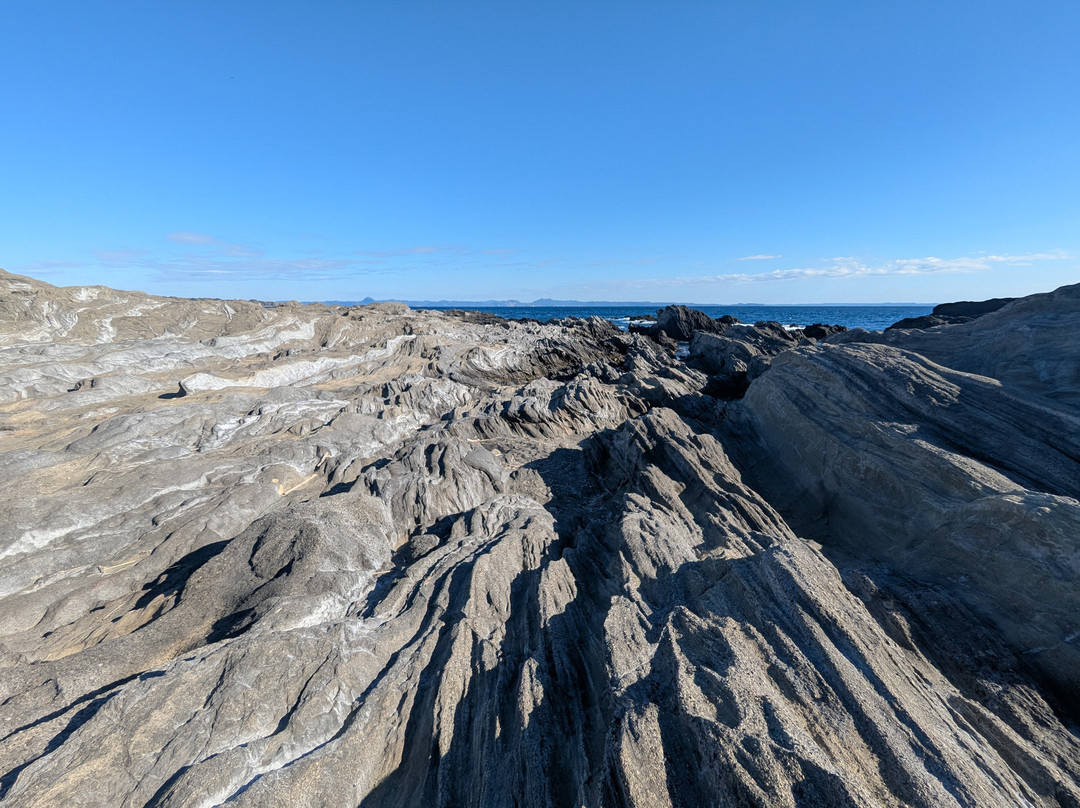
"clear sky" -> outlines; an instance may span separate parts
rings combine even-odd
[[[558,298],[736,303],[937,301],[1031,293],[1080,280],[1080,2],[1073,0],[706,2],[611,0],[380,2],[5,0],[0,5],[0,267],[58,284],[100,283],[167,294],[274,299]]]

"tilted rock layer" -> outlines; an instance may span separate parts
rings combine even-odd
[[[710,378],[643,335],[624,335],[597,318],[541,325],[383,305],[354,308],[159,298],[98,288],[64,289],[0,273],[0,792],[5,806],[326,806],[1080,806],[1080,657],[1080,416],[1075,408],[1078,353],[1079,288],[1019,301],[967,323],[883,336],[852,332],[772,351],[735,402],[710,396]],[[984,325],[992,319],[1038,347],[1038,328],[1050,334],[1035,370],[1012,367],[1003,348],[990,361],[967,353],[1008,341]]]

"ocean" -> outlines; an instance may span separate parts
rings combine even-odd
[[[804,327],[816,323],[834,324],[870,330],[882,330],[901,319],[929,314],[933,307],[929,305],[704,305],[694,307],[715,318],[727,314],[735,316],[742,322],[775,321],[783,325]],[[427,306],[428,309],[443,310],[458,308],[487,312],[510,319],[527,318],[543,321],[568,317],[586,317],[596,315],[610,320],[624,331],[630,322],[644,315],[655,315],[658,310],[639,306],[566,306],[552,307],[530,306],[498,307],[472,306]]]

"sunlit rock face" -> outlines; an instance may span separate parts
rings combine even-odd
[[[599,319],[543,324],[410,310],[396,303],[353,308],[158,298],[97,288],[62,289],[0,273],[0,801],[3,805],[640,806],[1080,806],[1079,686],[1080,680],[1080,388],[1079,287],[1019,300],[964,323],[877,335],[854,331],[812,340],[724,333],[696,339],[705,361],[684,363],[646,334],[625,335]],[[735,396],[715,396],[716,374],[747,345],[763,356]]]

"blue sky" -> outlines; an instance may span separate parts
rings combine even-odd
[[[680,2],[469,2],[200,2],[65,2],[4,0],[0,16],[0,267],[62,285],[96,283],[176,295],[278,299],[558,298],[736,303],[937,301],[1029,293],[1080,280],[1080,10],[1078,2]]]

